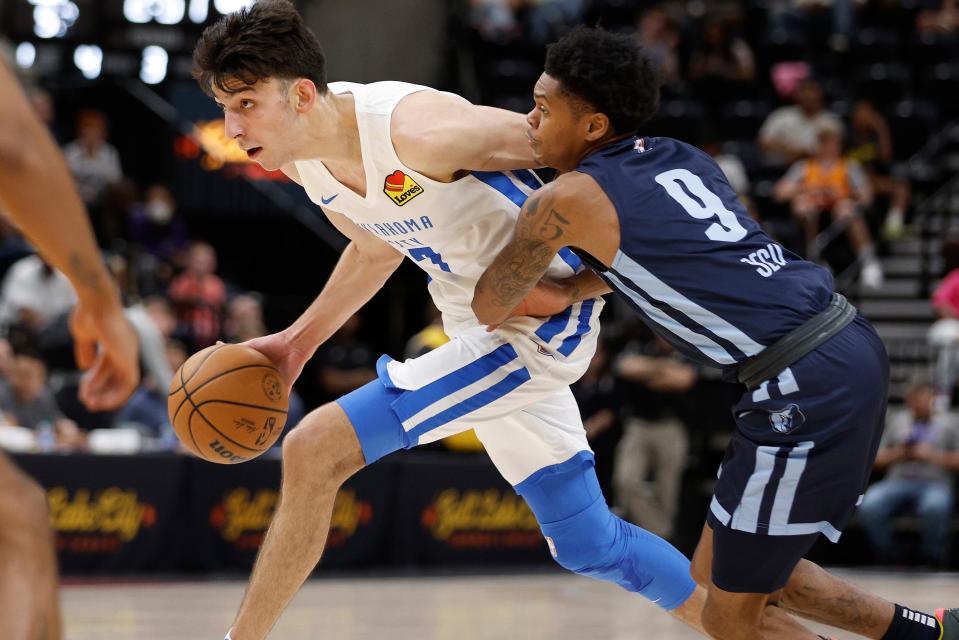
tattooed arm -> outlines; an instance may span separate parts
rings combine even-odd
[[[80,384],[80,399],[92,410],[112,409],[124,402],[136,388],[139,377],[137,339],[132,327],[124,317],[118,290],[102,261],[89,221],[62,155],[47,130],[32,111],[11,70],[0,59],[0,92],[4,96],[0,103],[0,210],[15,223],[49,264],[63,272],[75,287],[79,301],[73,312],[70,323],[78,366],[88,370]]]
[[[519,215],[513,240],[505,247],[486,270],[478,282],[474,294],[472,308],[477,318],[484,324],[497,324],[505,320],[533,289],[543,276],[553,258],[562,247],[574,244],[577,226],[570,211],[564,207],[558,181],[540,189],[526,201]]]

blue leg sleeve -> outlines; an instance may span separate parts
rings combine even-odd
[[[632,592],[637,592],[666,610],[672,610],[685,602],[697,587],[690,574],[689,560],[665,540],[617,517],[610,512],[601,493],[593,466],[592,454],[581,452],[568,461],[538,471],[515,487],[536,515],[554,557],[559,564],[576,573],[612,582]]]

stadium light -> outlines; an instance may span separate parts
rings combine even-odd
[[[177,24],[183,19],[186,9],[186,0],[124,0],[123,11],[125,18],[131,22],[141,24],[155,20],[157,23],[170,25]]]
[[[75,48],[73,60],[75,65],[87,79],[95,79],[100,75],[103,57],[103,53],[100,47],[93,45],[80,45]]]
[[[241,9],[248,8],[254,4],[254,0],[214,0],[214,6],[218,12],[224,15],[235,12]]]
[[[149,84],[158,84],[166,77],[169,57],[167,51],[159,46],[152,45],[144,48],[142,58],[140,77],[143,82]]]
[[[26,69],[32,67],[33,64],[36,58],[36,50],[34,45],[29,42],[22,42],[16,47],[15,57],[17,65],[21,68]]]

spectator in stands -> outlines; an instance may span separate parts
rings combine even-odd
[[[613,374],[607,346],[602,339],[597,344],[596,351],[584,375],[570,387],[577,403],[590,445],[594,452],[597,476],[604,495],[614,496],[613,476],[615,468],[615,457],[616,447],[622,435],[621,425],[618,414],[619,402],[617,381]]]
[[[669,538],[674,530],[689,443],[688,433],[682,419],[683,407],[688,401],[688,392],[697,380],[696,368],[680,357],[662,338],[657,337],[645,345],[621,356],[614,365],[614,371],[629,386],[624,386],[622,411],[624,424],[624,433],[616,452],[614,479],[616,502],[626,518],[664,538]],[[654,477],[651,485],[647,480],[650,474]]]
[[[115,147],[107,142],[107,119],[103,113],[93,110],[86,110],[79,114],[77,120],[77,139],[64,147],[64,154],[82,199],[89,209],[95,210],[99,207],[104,191],[109,185],[119,182],[123,176],[119,154]]]
[[[842,139],[840,129],[832,125],[821,127],[818,137],[819,144],[815,157],[794,163],[774,187],[773,195],[776,200],[790,203],[792,213],[805,231],[808,258],[818,258],[817,238],[821,213],[828,213],[836,224],[845,226],[853,248],[861,264],[860,276],[863,285],[870,288],[880,288],[883,281],[883,275],[868,227],[863,217],[864,210],[872,202],[872,193],[867,177],[857,162],[842,157]]]
[[[44,361],[35,353],[25,351],[14,356],[12,370],[8,385],[0,386],[0,410],[6,423],[42,431],[46,429],[52,430],[57,447],[66,450],[74,450],[84,447],[84,436],[75,423],[64,417],[57,404],[53,394],[47,383],[47,370]]]
[[[261,300],[259,295],[254,293],[245,293],[234,296],[227,304],[226,316],[224,320],[223,337],[226,342],[235,343],[244,342],[251,339],[262,336],[268,333],[263,317],[263,309]]]
[[[527,0],[528,38],[537,45],[544,45],[555,40],[571,27],[581,22],[588,0]]]
[[[904,228],[904,221],[910,198],[910,186],[907,180],[893,177],[890,173],[890,168],[893,158],[893,146],[888,124],[886,120],[868,99],[858,99],[854,105],[851,113],[849,135],[847,143],[847,156],[860,164],[866,172],[875,195],[888,197],[890,202],[883,226],[883,234],[890,239],[898,238],[902,235]]]
[[[316,359],[319,365],[319,381],[324,403],[354,390],[376,378],[376,356],[374,350],[359,338],[361,319],[359,314],[353,314],[331,338],[318,349]]]
[[[173,304],[178,321],[178,334],[190,341],[194,350],[199,350],[213,344],[220,336],[223,309],[226,299],[226,290],[223,280],[216,274],[217,258],[214,248],[206,242],[195,242],[188,248],[185,271],[173,280],[169,289],[169,298]]]
[[[942,0],[938,8],[926,8],[918,12],[916,19],[916,29],[919,34],[936,35],[947,35],[954,34],[959,28],[959,11],[955,0]]]
[[[171,339],[166,342],[165,354],[168,365],[171,371],[177,372],[189,356],[189,352],[185,344],[175,339]]]
[[[158,295],[129,306],[125,310],[128,319],[136,330],[139,340],[140,357],[144,372],[141,386],[165,392],[172,380],[173,371],[167,363],[165,351],[176,325],[176,321],[170,302]]]
[[[469,0],[469,23],[485,41],[497,43],[507,42],[516,38],[521,34],[521,28],[516,14],[518,7],[522,4],[522,0]]]
[[[137,281],[141,292],[146,295],[152,295],[164,290],[172,277],[172,265],[178,262],[189,245],[186,224],[182,216],[178,213],[176,203],[170,190],[165,185],[153,184],[146,190],[142,201],[134,204],[130,209],[127,233],[136,256]]]
[[[18,325],[25,327],[29,332],[36,334],[48,324],[71,309],[76,303],[76,293],[66,276],[54,269],[38,255],[31,255],[15,262],[8,271],[0,289],[0,317],[5,326]]]
[[[445,333],[443,326],[441,313],[430,299],[426,301],[426,314],[427,325],[408,340],[403,353],[406,358],[416,358],[448,342],[449,338]]]
[[[9,222],[4,211],[0,208],[0,274],[5,275],[8,270],[13,263],[34,253],[33,249],[14,225]]]
[[[139,341],[140,360],[143,370],[141,384],[128,401],[115,415],[116,424],[133,423],[143,426],[152,436],[160,436],[169,425],[167,410],[167,395],[175,369],[170,367],[167,351],[167,346],[176,324],[176,320],[169,302],[161,297],[156,296],[125,308],[126,315],[136,331]]]
[[[50,94],[42,88],[36,86],[28,87],[27,93],[27,97],[34,112],[50,132],[55,140],[60,141],[60,137],[55,125],[55,108],[53,100]]]
[[[876,470],[885,471],[885,478],[869,487],[859,508],[859,516],[867,536],[878,557],[884,562],[902,562],[901,547],[894,542],[890,519],[905,510],[914,510],[920,519],[921,552],[925,561],[935,566],[943,566],[948,552],[948,537],[953,503],[952,473],[959,470],[959,416],[951,412],[934,412],[934,388],[930,380],[914,379],[906,392],[906,408],[890,413],[875,463]]]
[[[684,92],[680,68],[679,46],[681,37],[679,26],[669,13],[661,7],[655,6],[645,10],[638,21],[637,36],[645,54],[654,64],[659,72],[665,97],[680,95]]]
[[[943,242],[941,252],[945,276],[932,294],[931,301],[937,319],[929,329],[928,340],[934,351],[935,357],[934,380],[939,406],[944,408],[950,406],[955,383],[957,366],[959,362],[959,237],[951,236]]]
[[[721,142],[713,135],[707,135],[702,145],[702,149],[712,157],[722,171],[733,190],[754,219],[759,220],[759,215],[750,196],[751,185],[746,168],[739,156],[724,152]]]
[[[9,341],[4,338],[0,338],[0,386],[8,384],[13,371],[14,359],[14,351]]]
[[[866,4],[867,0],[772,0],[768,5],[770,24],[774,29],[783,29],[792,34],[794,38],[816,42],[815,36],[821,34],[828,35],[828,43],[833,50],[840,52],[847,51],[856,25],[856,9]]]
[[[694,95],[700,100],[714,107],[729,99],[729,96],[741,96],[751,93],[748,89],[755,79],[755,61],[752,51],[747,42],[733,33],[729,19],[710,19],[704,26],[702,43],[691,52],[688,75],[693,87]]]
[[[824,108],[823,91],[818,81],[812,78],[807,78],[799,82],[794,93],[794,105],[781,107],[773,111],[764,122],[759,133],[759,144],[771,162],[778,164],[789,163],[814,154],[818,146],[818,134],[826,126],[842,132],[842,123],[838,117]]]

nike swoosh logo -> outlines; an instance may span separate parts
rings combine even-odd
[[[323,205],[327,205],[333,201],[338,195],[338,193],[328,198],[325,198],[321,196],[321,201]]]

